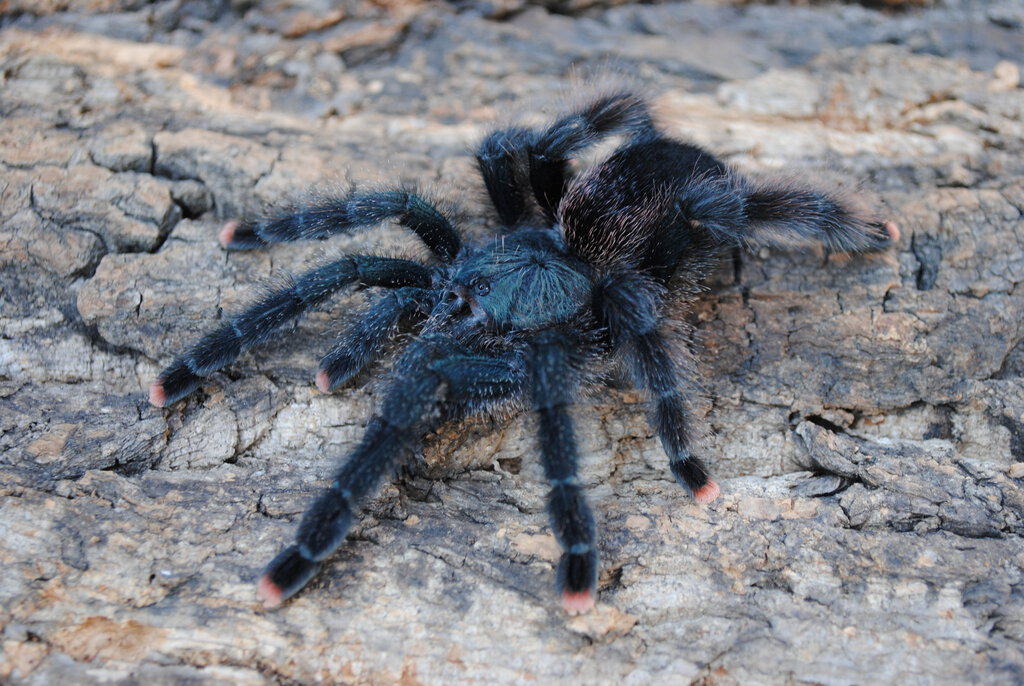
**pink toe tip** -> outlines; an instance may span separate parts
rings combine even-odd
[[[570,615],[577,615],[587,612],[593,608],[595,604],[595,592],[590,590],[579,592],[562,592],[562,606],[566,613]]]
[[[316,386],[321,392],[326,393],[330,391],[330,379],[326,370],[320,369],[316,375]]]
[[[720,488],[716,482],[710,479],[703,487],[694,492],[693,497],[695,501],[701,504],[708,504],[715,500],[720,495]]]
[[[156,407],[164,407],[166,400],[166,394],[161,381],[157,379],[151,386],[149,392],[149,402]]]
[[[257,583],[257,588],[256,595],[258,600],[262,602],[265,608],[270,609],[280,606],[283,600],[283,593],[281,589],[269,579],[268,575],[262,575]]]
[[[893,242],[897,242],[900,240],[901,234],[899,227],[895,223],[891,221],[884,222],[884,226],[890,238]]]
[[[219,232],[219,241],[223,248],[228,248],[232,242],[236,231],[239,225],[239,221],[234,220],[225,224]]]

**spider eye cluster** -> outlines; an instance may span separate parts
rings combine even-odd
[[[567,253],[563,245],[547,231],[533,231],[524,229],[514,237],[505,237],[468,255],[455,269],[452,278],[455,292],[465,299],[473,312],[491,326],[502,330],[535,328],[568,319],[586,303],[590,289],[586,268]]]
[[[485,296],[489,294],[491,290],[490,282],[484,276],[475,276],[469,281],[469,286],[477,296]]]

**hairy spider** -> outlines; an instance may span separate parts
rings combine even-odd
[[[303,517],[294,542],[271,561],[257,584],[257,596],[268,607],[277,606],[304,586],[349,532],[357,508],[386,474],[438,424],[468,415],[528,407],[536,415],[540,458],[550,486],[548,509],[552,530],[563,551],[556,584],[568,613],[584,612],[595,604],[598,563],[595,522],[577,476],[577,451],[570,406],[614,362],[649,396],[651,425],[660,437],[674,477],[702,504],[716,499],[720,489],[691,450],[694,434],[684,378],[691,366],[677,339],[688,331],[665,320],[666,302],[693,299],[721,249],[751,242],[821,242],[834,251],[879,251],[899,238],[896,226],[861,214],[840,196],[780,182],[748,180],[699,147],[669,138],[655,128],[644,99],[627,91],[596,98],[542,130],[511,128],[490,133],[475,152],[478,166],[503,228],[491,241],[466,243],[443,212],[414,192],[397,189],[351,194],[270,218],[226,223],[219,238],[228,250],[250,249],[281,241],[319,239],[392,219],[416,233],[437,259],[431,264],[374,255],[347,255],[311,270],[210,332],[162,372],[149,390],[152,404],[163,407],[191,393],[211,373],[233,361],[243,351],[270,338],[275,330],[347,285],[384,288],[363,316],[349,325],[316,373],[317,388],[328,393],[379,356],[403,320],[419,328],[418,333],[393,365],[388,387],[360,442]],[[583,149],[613,134],[623,141],[606,159],[574,175],[569,162]]]

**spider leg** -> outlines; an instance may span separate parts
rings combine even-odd
[[[670,468],[677,481],[689,490],[696,502],[709,503],[719,495],[719,486],[709,477],[703,462],[691,453],[693,417],[680,386],[680,379],[689,372],[684,359],[680,360],[666,338],[659,330],[660,315],[658,309],[663,287],[633,271],[610,272],[599,284],[595,296],[595,309],[605,322],[614,348],[625,356],[636,385],[649,392],[652,406],[651,425],[658,433],[669,459]]]
[[[514,226],[524,219],[527,213],[528,188],[524,185],[522,169],[528,166],[528,152],[536,136],[536,132],[523,128],[510,128],[493,132],[482,141],[477,150],[476,155],[478,166],[490,198],[503,224],[510,227]]]
[[[436,297],[436,292],[428,289],[405,287],[381,294],[363,314],[355,319],[338,338],[334,347],[322,358],[316,377],[316,383],[321,392],[329,392],[350,379],[363,369],[379,355],[386,342],[392,338],[401,320],[416,313],[428,313]]]
[[[450,263],[458,252],[461,242],[457,232],[442,212],[421,196],[406,190],[395,189],[372,192],[357,193],[341,198],[331,198],[293,212],[262,219],[228,222],[221,231],[220,241],[225,248],[231,250],[246,250],[260,247],[269,243],[324,238],[393,219],[415,232],[431,251],[445,263]]]
[[[430,287],[432,269],[413,261],[378,256],[352,255],[330,262],[304,274],[288,287],[268,293],[242,313],[226,321],[195,344],[162,371],[150,388],[150,402],[161,408],[187,395],[201,385],[204,377],[235,360],[241,352],[269,339],[277,329],[323,301],[343,287],[358,283],[367,286],[399,287],[410,286],[425,288]]]
[[[777,181],[755,183],[747,182],[746,210],[753,227],[752,235],[755,239],[779,242],[818,240],[831,250],[837,251],[868,252],[884,250],[901,237],[898,228],[892,221],[879,221],[869,216],[840,195],[797,186]]]
[[[723,175],[691,178],[679,195],[680,205],[687,217],[705,228],[718,239],[728,243],[806,244],[820,242],[833,252],[871,252],[885,250],[900,238],[899,228],[892,222],[879,220],[859,208],[852,197],[798,185],[782,180],[750,180],[729,172]]]
[[[428,334],[419,339],[394,366],[398,372],[381,405],[379,413],[371,419],[359,445],[345,460],[326,491],[317,499],[303,517],[294,542],[271,561],[257,584],[257,597],[269,608],[275,607],[301,589],[317,572],[323,560],[341,545],[354,520],[356,507],[371,493],[382,478],[396,467],[400,457],[412,451],[426,431],[441,422],[442,414],[437,411],[442,392],[457,403],[463,403],[475,396],[492,400],[510,395],[518,388],[522,372],[512,360],[468,354],[457,343],[442,335]]]
[[[592,101],[588,104],[560,118],[542,132],[523,128],[511,128],[493,132],[481,143],[476,154],[479,168],[492,201],[504,225],[514,226],[526,216],[526,196],[530,190],[548,218],[553,219],[565,190],[568,174],[568,164],[571,157],[608,136],[619,132],[640,133],[654,130],[645,100],[633,93],[619,92]]]
[[[551,487],[548,497],[548,511],[553,532],[563,552],[558,566],[556,580],[563,606],[568,613],[575,614],[588,611],[595,603],[598,572],[598,556],[595,521],[579,482],[577,449],[569,407],[572,401],[572,384],[566,382],[574,375],[573,351],[580,345],[574,337],[556,330],[547,330],[535,339],[529,353],[529,383],[534,410],[537,415],[542,464]]]

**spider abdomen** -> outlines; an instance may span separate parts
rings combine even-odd
[[[680,202],[689,187],[706,185],[707,181],[724,178],[727,170],[722,163],[698,147],[656,135],[648,135],[614,153],[606,160],[571,182],[560,207],[560,220],[568,243],[588,262],[603,265],[627,264],[644,271],[652,270],[665,279],[679,267],[682,255],[698,247],[704,252],[702,237],[691,231],[690,219]]]

